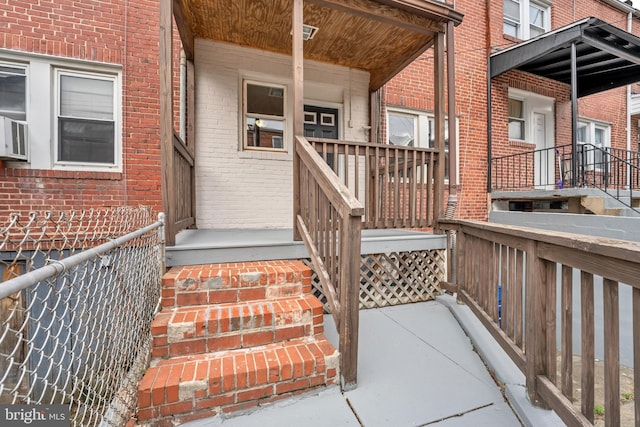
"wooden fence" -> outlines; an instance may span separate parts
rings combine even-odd
[[[437,160],[437,153],[435,149],[410,147],[382,144],[351,142],[327,139],[307,138],[315,150],[319,153],[345,186],[361,201],[365,208],[363,227],[367,229],[402,228],[423,228],[433,226],[434,212],[439,212],[442,206],[442,200],[434,197],[435,164]]]
[[[339,335],[340,367],[343,389],[355,388],[357,380],[358,319],[359,301],[361,227],[364,210],[360,203],[340,181],[327,164],[313,149],[303,137],[297,137],[295,146],[296,154],[299,158],[299,181],[300,195],[296,195],[300,200],[300,211],[296,218],[296,226],[309,253],[313,265],[331,309]]]
[[[455,283],[447,283],[446,288],[457,293],[460,299],[467,304],[525,375],[527,391],[532,403],[554,409],[566,424],[574,426],[591,425],[603,415],[605,426],[640,425],[640,243],[470,221],[444,220],[439,225],[455,237]],[[621,367],[630,374],[631,390],[621,390]],[[628,350],[622,355],[630,361],[628,368],[621,365],[621,348]],[[596,389],[604,389],[602,401],[596,401]],[[633,411],[621,411],[621,405],[635,405]],[[621,341],[621,330],[628,341]],[[603,365],[603,370],[595,368],[596,363]]]
[[[183,229],[187,228],[195,223],[195,185],[194,152],[181,139],[176,133],[174,133],[173,144],[174,147],[173,166],[174,175],[173,180],[174,189],[173,194],[176,199],[173,204],[174,213],[171,219],[173,220],[172,229],[176,233]]]

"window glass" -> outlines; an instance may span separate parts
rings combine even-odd
[[[550,6],[548,2],[543,0],[503,0],[503,30],[504,34],[523,39],[529,39],[540,35],[550,30]]]
[[[604,168],[606,161],[605,151],[610,145],[610,141],[609,126],[590,121],[584,121],[578,123],[576,138],[578,143],[578,160],[580,167],[586,170],[600,170]]]
[[[285,150],[284,137],[284,132],[285,126],[284,113],[285,109],[284,105],[285,93],[284,87],[259,83],[245,82],[244,88],[245,104],[245,135],[244,148]]]
[[[525,140],[525,123],[523,113],[523,101],[509,98],[509,118],[508,129],[509,139],[516,140]]]
[[[519,2],[511,0],[504,0],[503,4],[504,8],[504,34],[506,34],[515,37],[519,37],[520,10],[520,6]]]
[[[114,80],[95,77],[61,74],[59,76],[58,149],[58,161],[113,164],[115,160]]]
[[[532,38],[544,33],[545,33],[545,21],[546,23],[545,14],[545,9],[537,5],[532,4],[529,8],[530,35]]]
[[[413,116],[390,113],[388,116],[389,120],[388,130],[389,138],[389,143],[396,145],[409,146],[414,146],[415,142],[417,118]]]
[[[516,22],[519,22],[520,16],[520,6],[519,2],[512,0],[504,0],[504,16]]]
[[[26,70],[23,68],[12,67],[0,64],[0,116],[8,117],[15,120],[26,121]]]
[[[587,131],[587,125],[585,124],[579,123],[578,125],[576,138],[578,142],[584,143],[588,142]]]

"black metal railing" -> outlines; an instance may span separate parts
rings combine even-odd
[[[634,193],[640,189],[640,152],[615,148],[603,148],[590,144],[578,144],[575,158],[570,144],[498,157],[491,158],[491,191],[508,191],[544,189],[581,188],[597,188],[607,193],[629,207],[638,210],[633,204]]]

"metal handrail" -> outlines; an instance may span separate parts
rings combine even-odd
[[[592,187],[602,190],[636,212],[640,212],[632,203],[633,194],[640,186],[640,153],[617,148],[601,148],[589,143],[578,144],[577,170],[573,170],[574,156],[570,144],[506,155],[492,158],[490,164],[492,180],[491,191],[499,190],[508,191],[528,189],[555,188],[561,189],[572,185],[574,181],[578,187]],[[629,202],[625,201],[626,195],[621,194],[622,190],[628,191]]]

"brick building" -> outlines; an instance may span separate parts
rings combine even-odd
[[[10,212],[26,213],[31,210],[57,210],[146,205],[159,211],[161,207],[160,158],[158,121],[159,113],[158,3],[151,1],[100,0],[60,1],[2,0],[0,6],[0,114],[6,118],[2,124],[5,131],[17,129],[24,137],[13,150],[9,144],[0,163],[0,218],[5,219]]]
[[[634,34],[640,34],[640,12],[624,2],[613,0],[536,0],[480,2],[460,0],[455,2],[456,10],[464,14],[464,21],[456,30],[455,41],[456,63],[456,101],[458,140],[458,205],[455,217],[485,219],[488,211],[487,182],[488,167],[487,80],[489,56],[543,33],[553,31],[588,17],[595,17],[613,26]],[[569,85],[513,69],[492,79],[492,157],[502,156],[536,150],[545,147],[560,147],[571,143],[571,89]],[[432,115],[433,107],[429,74],[433,64],[433,55],[428,53],[421,56],[385,86],[381,97],[390,134],[406,135],[407,131],[418,139],[418,146],[429,146],[432,133]],[[578,98],[578,141],[633,151],[638,151],[638,128],[637,111],[629,107],[636,91],[625,86]],[[546,146],[536,145],[533,122],[536,117],[545,122]],[[383,128],[379,134],[385,139],[387,129]],[[520,111],[520,117],[513,117],[514,111]],[[552,153],[549,162],[557,161]]]
[[[159,136],[159,91],[158,6],[156,2],[93,1],[65,2],[3,1],[0,25],[4,30],[0,38],[0,114],[26,124],[26,148],[0,160],[0,218],[14,211],[148,205],[161,210],[161,180]],[[464,23],[456,28],[456,82],[459,200],[456,217],[487,218],[487,56],[512,46],[540,32],[553,30],[592,15],[614,26],[639,34],[639,12],[619,0],[527,0],[503,3],[456,0],[455,9],[465,15]],[[205,154],[197,169],[198,218],[200,227],[289,226],[290,210],[289,196],[283,203],[274,206],[272,193],[285,194],[286,182],[272,181],[273,191],[265,192],[248,181],[232,181],[209,177],[215,162],[222,162],[214,169],[237,168],[237,162],[228,162],[221,146]],[[565,145],[571,137],[569,86],[511,70],[493,80],[493,157],[535,149],[530,133],[509,139],[509,97],[521,105],[524,112],[532,111],[527,104],[553,109],[547,123],[554,145]],[[433,134],[433,53],[429,50],[396,76],[381,90],[382,110],[380,141],[387,141],[385,125],[411,127],[423,147],[429,145]],[[337,111],[340,136],[360,142],[369,137],[366,104],[351,103],[345,96],[346,91],[326,90],[337,85],[346,87],[351,95],[367,96],[362,83],[367,77],[354,68],[328,74],[314,63],[308,63],[309,74],[325,85],[307,85],[304,97],[322,100],[321,104]],[[603,145],[637,150],[637,118],[628,121],[628,89],[623,87],[579,99],[580,126],[592,137],[604,135]],[[237,117],[236,94],[227,100],[225,91],[216,91],[216,98],[206,94],[212,81],[199,80],[197,105],[223,109],[231,121]],[[262,154],[256,164],[243,170],[259,178],[266,174],[289,175],[287,162],[266,162]],[[73,106],[85,96],[103,97],[102,109],[86,116]],[[202,123],[195,129],[199,139],[212,137],[210,125]],[[175,111],[179,111],[178,75],[180,67],[175,66]],[[254,57],[242,54],[237,67],[247,67]],[[247,196],[251,197],[257,209],[248,211],[243,208]],[[70,91],[67,87],[84,85],[87,93]],[[178,39],[175,31],[175,65],[178,61]],[[505,14],[504,4],[511,5],[516,10]],[[79,150],[79,145],[92,146],[91,150]],[[403,135],[398,134],[395,141],[402,144]],[[267,217],[256,216],[256,212],[268,212]],[[271,58],[264,58],[263,66],[270,64]],[[89,133],[104,135],[86,138]],[[3,120],[3,131],[10,125]],[[211,64],[203,62],[202,71]]]

